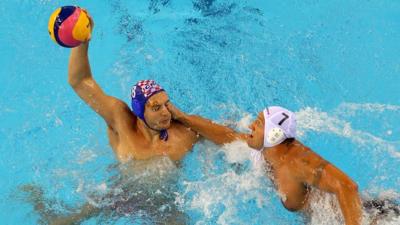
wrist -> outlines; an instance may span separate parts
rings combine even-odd
[[[89,42],[82,42],[80,45],[74,48],[75,49],[79,51],[82,51],[87,52],[89,47]]]

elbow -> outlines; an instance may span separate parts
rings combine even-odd
[[[349,187],[353,192],[357,192],[358,194],[359,189],[357,184],[356,183],[352,181]]]
[[[235,133],[234,133],[229,132],[225,134],[217,140],[214,142],[218,145],[222,145],[226,144],[231,143],[238,140],[239,139]]]
[[[89,81],[90,84],[90,78],[76,78],[76,76],[70,75],[68,77],[68,82],[70,86],[74,89],[76,89],[84,83],[86,82],[84,81]]]
[[[223,137],[221,137],[218,144],[221,145],[231,143],[239,139],[237,137],[235,134],[236,133],[229,132],[225,134],[224,133]]]
[[[68,83],[71,87],[75,89],[78,84],[78,83],[77,79],[72,78],[75,76],[72,76],[70,73],[68,76]]]
[[[74,89],[75,89],[77,85],[76,82],[69,80],[68,79],[68,84]]]
[[[358,193],[358,185],[353,181],[350,180],[345,182],[341,185],[345,187],[343,188],[350,192],[353,193]]]
[[[213,142],[217,145],[221,145],[220,146],[231,143],[231,141],[229,140],[221,140],[223,141],[218,140],[218,141]]]
[[[213,144],[219,145],[223,145],[230,142],[228,142],[228,141],[223,138],[215,138],[210,140],[213,142],[215,143]]]
[[[219,136],[215,136],[213,137],[207,136],[203,136],[207,139],[211,141],[215,144],[218,145],[222,145],[227,144],[232,142],[232,140],[223,135]]]
[[[335,194],[343,194],[358,195],[358,186],[354,181],[350,180],[345,180],[347,181],[342,181],[337,187],[335,192],[337,193]]]

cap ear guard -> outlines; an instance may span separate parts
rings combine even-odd
[[[284,139],[286,139],[285,133],[284,133],[283,129],[279,128],[280,127],[276,127],[270,130],[269,131],[266,137],[266,139],[267,143],[271,146],[274,146],[281,143]]]

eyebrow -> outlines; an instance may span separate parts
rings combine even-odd
[[[154,102],[150,102],[150,105],[151,107],[163,105],[158,102],[160,101],[155,100]],[[164,104],[166,104],[170,102],[169,98]]]

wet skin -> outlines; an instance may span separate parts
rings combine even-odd
[[[175,161],[182,159],[184,156],[198,140],[196,133],[186,127],[179,122],[171,120],[171,115],[166,106],[169,101],[168,95],[164,92],[157,93],[150,97],[145,106],[144,116],[148,125],[134,115],[126,103],[116,98],[106,95],[98,85],[92,76],[87,55],[88,47],[88,42],[71,50],[69,73],[69,83],[82,100],[83,100],[96,112],[104,119],[108,127],[108,135],[110,143],[119,161],[126,162],[132,159],[145,160],[157,156],[164,155]],[[169,136],[167,141],[160,140],[159,135],[161,129],[167,129]]]

